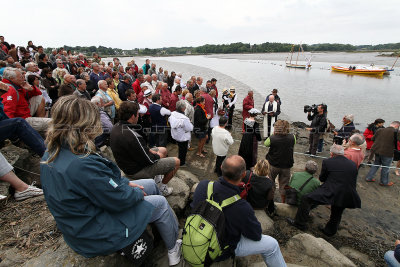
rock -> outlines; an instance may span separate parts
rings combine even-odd
[[[239,267],[263,267],[268,266],[264,263],[263,259],[260,254],[255,254],[257,255],[251,255],[244,257],[236,257],[236,266]]]
[[[363,266],[370,267],[375,267],[375,263],[371,261],[367,255],[360,252],[349,247],[341,247],[339,250],[339,251],[353,261],[361,263]]]
[[[263,235],[264,234],[272,234],[274,230],[274,221],[266,214],[265,210],[255,210],[255,215],[260,223],[261,225]]]
[[[188,171],[179,169],[175,176],[177,177],[184,181],[189,187],[190,188],[192,188],[194,184],[199,183],[199,180],[196,175],[195,175]]]
[[[108,256],[100,256],[92,258],[86,258],[76,253],[60,238],[60,245],[54,252],[52,248],[47,250],[38,257],[30,260],[24,263],[23,267],[89,267],[103,267],[114,266],[125,267],[132,266],[132,263],[130,262],[122,256],[116,253]]]
[[[293,219],[294,219],[297,212],[297,206],[290,205],[283,203],[279,203],[275,202],[276,208],[276,213],[278,216],[285,217],[289,217]]]
[[[168,202],[175,212],[175,213],[180,214],[185,208],[187,204],[189,196],[190,190],[189,186],[182,180],[180,178],[174,177],[173,177],[168,184],[168,186],[173,188],[173,191],[171,195],[166,198]]]
[[[20,252],[17,248],[13,248],[0,253],[0,257],[2,260],[0,263],[0,267],[19,266],[25,261],[25,258],[23,254],[22,256]]]
[[[338,250],[325,240],[321,238],[317,238],[309,234],[303,233],[305,234],[298,234],[292,237],[288,242],[285,249],[282,251],[284,256],[285,260],[290,263],[294,263],[308,266],[312,267],[327,266],[356,266],[352,261],[338,251]]]
[[[194,193],[199,183],[197,183],[193,185],[191,189],[191,193],[195,194]]]

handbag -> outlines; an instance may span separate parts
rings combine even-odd
[[[313,176],[311,176],[298,190],[295,188],[288,186],[285,188],[286,198],[286,203],[290,205],[297,205],[298,201],[298,193],[302,191],[307,184],[313,179]]]
[[[146,228],[144,231],[137,240],[136,240],[131,244],[124,248],[119,251],[121,255],[125,257],[135,265],[133,266],[140,266],[144,261],[150,254],[152,251],[154,246],[153,241],[153,237]]]

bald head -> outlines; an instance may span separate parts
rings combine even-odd
[[[246,164],[244,160],[241,156],[236,155],[232,155],[234,156],[227,157],[223,162],[221,166],[222,174],[225,179],[232,182],[239,182],[245,176],[246,168]]]
[[[269,101],[272,102],[276,99],[275,98],[274,95],[270,95],[269,97]]]

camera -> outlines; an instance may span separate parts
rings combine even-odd
[[[340,136],[334,136],[333,139],[333,143],[338,145],[342,145],[343,143],[344,138]]]
[[[314,113],[318,113],[317,112],[318,105],[314,104],[313,105],[309,106],[311,105],[305,105],[304,108],[304,113],[310,112]]]

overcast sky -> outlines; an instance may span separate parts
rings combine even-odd
[[[9,2],[7,11],[3,10],[1,17],[2,21],[0,32],[8,42],[26,46],[28,40],[33,40],[34,44],[46,47],[56,47],[64,45],[79,46],[102,45],[108,47],[127,49],[134,48],[154,48],[174,46],[197,46],[205,44],[219,44],[237,42],[255,43],[272,42],[305,43],[309,44],[320,43],[378,44],[400,42],[400,0],[278,0],[274,1],[260,0],[223,1],[219,0],[163,0],[138,1],[120,0],[69,0],[65,1],[51,0]]]

